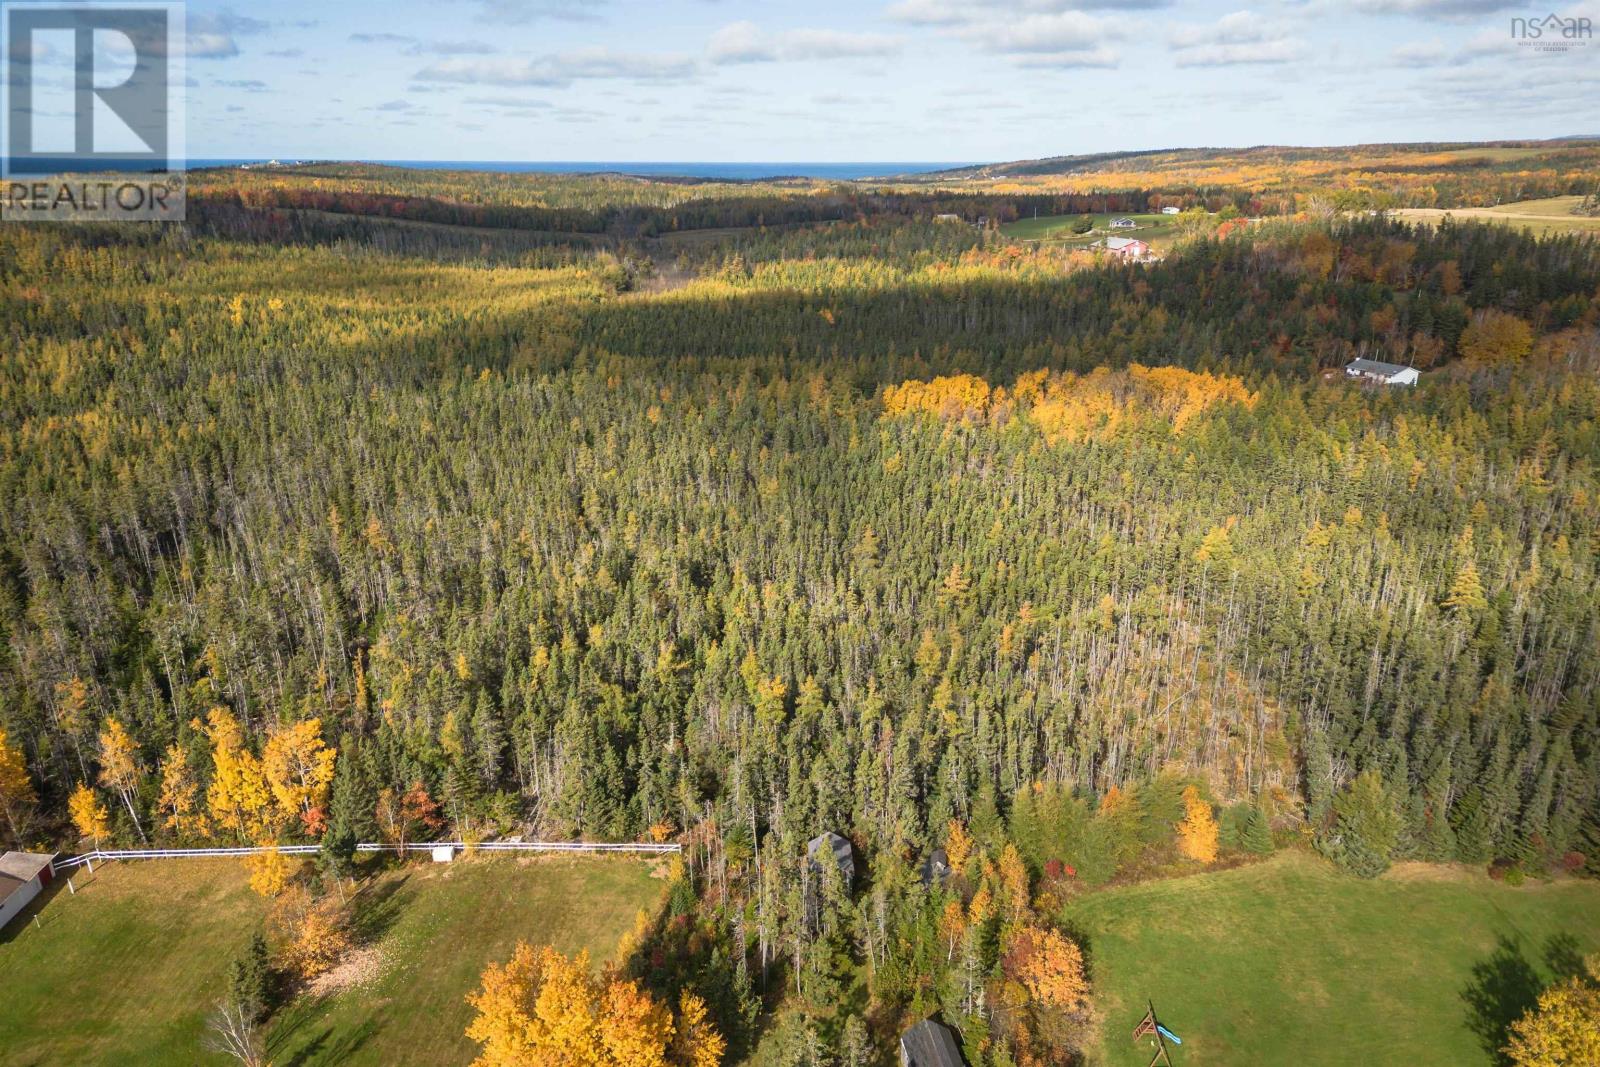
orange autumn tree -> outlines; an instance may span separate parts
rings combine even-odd
[[[1182,797],[1186,814],[1178,828],[1178,850],[1186,857],[1203,864],[1209,864],[1215,860],[1218,852],[1218,829],[1210,804],[1201,797],[1197,788],[1191,785],[1184,789]]]
[[[635,982],[610,973],[598,978],[591,973],[587,951],[570,958],[548,946],[535,948],[522,942],[504,965],[490,963],[482,975],[482,988],[466,998],[478,1013],[465,1033],[482,1047],[474,1067],[524,1067],[566,1065],[573,1067],[713,1067],[721,1062],[727,1046],[710,1022],[704,1000],[689,992],[680,997],[678,1016]]]

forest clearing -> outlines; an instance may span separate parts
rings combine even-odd
[[[1100,998],[1100,1032],[1088,1062],[1099,1067],[1145,1067],[1150,1050],[1128,1040],[1148,998],[1164,1023],[1184,1039],[1177,1061],[1187,1067],[1257,1063],[1324,1065],[1379,1063],[1497,1064],[1508,1024],[1524,1012],[1542,987],[1581,968],[1580,956],[1600,950],[1600,887],[1591,881],[1561,880],[1510,886],[1472,870],[1436,865],[1405,864],[1370,882],[1344,875],[1318,859],[1291,850],[1257,865],[1112,889],[1079,897],[1064,909],[1069,925],[1087,939]]]
[[[658,911],[666,888],[657,862],[630,858],[541,856],[517,859],[476,857],[447,864],[368,865],[351,897],[356,948],[349,962],[288,1000],[264,1036],[274,1063],[316,1064],[426,1065],[469,1060],[473,1046],[464,1033],[473,1013],[466,1001],[486,963],[506,958],[519,940],[554,944],[566,953],[588,950],[596,961],[609,960],[640,911]],[[250,890],[246,866],[238,860],[177,859],[103,863],[73,875],[76,894],[61,884],[36,914],[0,935],[0,972],[28,980],[9,982],[0,1014],[0,1063],[18,1066],[64,1062],[151,1064],[228,1062],[202,1048],[207,1015],[229,966],[268,916],[269,902]],[[54,1010],[65,1000],[78,1006],[73,1023],[64,1026]]]
[[[1574,233],[1600,235],[1600,215],[1581,214],[1578,209],[1590,198],[1573,195],[1514,202],[1491,207],[1425,208],[1398,208],[1392,213],[1401,219],[1432,224],[1447,216],[1457,220],[1474,220],[1515,227],[1539,235]]]

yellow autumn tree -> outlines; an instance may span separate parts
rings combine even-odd
[[[182,838],[194,835],[209,836],[209,829],[205,815],[199,808],[199,783],[182,750],[177,744],[169,746],[160,765],[161,786],[157,802],[157,810],[163,817],[162,826]]]
[[[1585,959],[1585,975],[1569,978],[1544,991],[1533,1008],[1511,1025],[1509,1044],[1503,1050],[1515,1067],[1593,1067],[1600,1064],[1600,954]]]
[[[283,945],[281,960],[290,971],[304,978],[313,978],[332,969],[352,947],[347,912],[337,898],[329,896],[318,899],[302,886],[283,895],[274,911],[274,921]]]
[[[289,861],[276,847],[268,846],[264,851],[248,855],[245,861],[251,888],[260,895],[268,898],[277,897],[287,889],[291,878],[291,869]]]
[[[727,1051],[727,1043],[710,1019],[707,1004],[699,995],[685,990],[680,996],[678,1019],[672,1047],[671,1061],[678,1067],[719,1067]]]
[[[602,995],[598,1037],[607,1057],[617,1067],[667,1067],[667,1052],[675,1030],[670,1010],[640,988],[636,981],[613,980],[606,986]]]
[[[336,751],[322,741],[320,719],[312,718],[278,730],[267,740],[260,765],[274,796],[285,817],[298,818],[308,834],[319,834],[325,821],[322,815],[335,768]]]
[[[142,776],[138,761],[138,747],[119,720],[108,717],[105,729],[99,733],[99,742],[101,770],[99,780],[101,785],[116,792],[123,802],[141,839],[146,839],[134,802],[134,796]]]
[[[963,824],[953,819],[948,822],[945,846],[946,855],[952,872],[963,873],[973,850],[973,840]]]
[[[474,1067],[715,1067],[726,1052],[726,1043],[711,1024],[704,1000],[688,992],[680,997],[678,1017],[635,982],[609,974],[603,981],[592,974],[586,951],[571,959],[548,946],[534,948],[521,942],[505,965],[491,964],[483,972],[481,989],[466,998],[478,1012],[465,1033],[481,1047]]]
[[[242,840],[260,841],[270,838],[271,811],[271,792],[258,759],[244,747],[243,732],[234,716],[225,708],[215,707],[209,713],[203,729],[212,745],[213,777],[207,792],[207,805],[210,816],[219,829],[232,832]]]
[[[0,728],[0,816],[4,817],[12,838],[21,843],[21,827],[27,814],[38,801],[21,750],[9,742],[6,731]]]
[[[1195,786],[1191,785],[1185,788],[1182,797],[1186,815],[1178,827],[1178,850],[1186,857],[1203,864],[1209,864],[1215,860],[1218,850],[1218,829],[1210,804],[1203,799]]]
[[[1517,317],[1497,310],[1487,309],[1478,313],[1474,320],[1462,333],[1458,343],[1461,356],[1469,363],[1482,366],[1493,366],[1518,362],[1528,355],[1533,346],[1534,334],[1528,323]]]
[[[1030,896],[1030,880],[1026,866],[1016,846],[1008,843],[1001,853],[998,869],[1004,909],[1007,920],[1011,922],[1019,921],[1028,911]]]
[[[98,850],[100,838],[110,833],[109,814],[101,801],[87,785],[80,782],[69,797],[69,813],[74,825],[81,836],[92,838]]]

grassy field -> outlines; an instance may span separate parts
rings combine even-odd
[[[1600,886],[1592,882],[1531,883],[1515,888],[1493,882],[1479,872],[1408,864],[1374,881],[1357,881],[1304,854],[1288,853],[1251,867],[1088,894],[1069,906],[1067,917],[1089,940],[1100,1021],[1099,1043],[1089,1062],[1106,1067],[1147,1064],[1151,1051],[1129,1039],[1151,998],[1163,1024],[1184,1039],[1173,1058],[1180,1067],[1226,1064],[1492,1064],[1507,1022],[1521,1013],[1552,974],[1572,968],[1578,955],[1600,949]]]
[[[1583,233],[1600,235],[1600,217],[1572,214],[1583,198],[1579,196],[1563,196],[1503,204],[1489,208],[1425,209],[1404,209],[1393,212],[1397,217],[1411,221],[1434,222],[1447,215],[1459,220],[1469,219],[1519,227],[1541,236],[1565,233]]]
[[[666,884],[637,859],[542,857],[534,859],[477,859],[448,865],[417,864],[377,875],[363,884],[358,915],[369,946],[361,957],[365,982],[321,995],[305,994],[280,1010],[267,1033],[276,1065],[465,1063],[475,1050],[462,1033],[472,1013],[462,998],[473,988],[486,961],[505,958],[519,938],[573,952],[586,947],[597,960],[608,957],[640,908],[654,908]],[[237,861],[186,860],[109,865],[79,884],[76,897],[62,889],[39,913],[41,926],[12,926],[0,944],[0,975],[7,976],[0,1011],[0,1065],[35,1065],[62,1062],[136,1064],[221,1063],[201,1048],[205,1014],[217,993],[229,959],[242,948],[264,911]]]
[[[1021,240],[1058,242],[1070,246],[1086,246],[1107,236],[1131,236],[1155,245],[1169,241],[1177,235],[1176,217],[1157,214],[1116,214],[1093,214],[1094,229],[1085,234],[1075,234],[1071,227],[1081,219],[1082,215],[1046,216],[1016,220],[1001,227],[1001,233],[1008,237]],[[1138,224],[1136,228],[1112,230],[1109,225],[1112,218],[1128,217]]]

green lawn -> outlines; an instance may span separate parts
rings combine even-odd
[[[488,960],[507,958],[518,938],[572,952],[586,947],[597,960],[608,957],[640,908],[656,907],[665,885],[646,860],[608,857],[541,857],[524,859],[478,858],[446,866],[418,863],[368,879],[361,892],[359,916],[376,964],[371,981],[323,996],[305,995],[279,1010],[269,1032],[271,1058],[276,1065],[465,1063],[475,1048],[462,1034],[472,1012],[464,1000]],[[216,995],[229,959],[244,945],[264,910],[236,861],[187,860],[109,865],[78,883],[76,897],[61,889],[39,913],[41,927],[12,925],[0,943],[0,974],[6,977],[0,1008],[0,1064],[96,1063],[155,1064],[223,1062],[201,1050],[205,1014]]]
[[[1158,214],[1131,214],[1116,213],[1092,215],[1094,230],[1085,234],[1075,234],[1071,227],[1084,216],[1078,215],[1048,216],[1021,219],[1001,226],[1002,235],[1019,240],[1041,240],[1086,246],[1107,236],[1131,236],[1150,243],[1169,241],[1177,235],[1177,217]],[[1109,225],[1112,218],[1128,217],[1138,224],[1135,229],[1111,229]]]
[[[1250,867],[1087,894],[1069,905],[1066,918],[1089,939],[1101,1034],[1091,1064],[1145,1066],[1152,1053],[1129,1038],[1149,998],[1154,1000],[1159,1019],[1185,1042],[1172,1050],[1178,1067],[1223,1064],[1492,1064],[1507,1021],[1517,1016],[1552,974],[1571,967],[1577,955],[1600,948],[1600,883],[1570,881],[1509,887],[1472,871],[1411,865],[1371,882],[1354,879],[1303,853],[1288,853]]]

